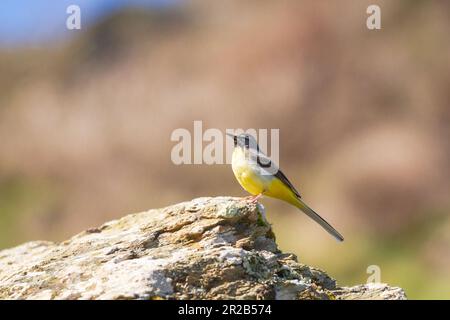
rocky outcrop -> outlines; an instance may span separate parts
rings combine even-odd
[[[283,253],[278,250],[272,230],[265,218],[262,205],[250,203],[240,198],[218,197],[214,198],[201,198],[160,209],[129,215],[81,233],[62,243],[39,241],[30,242],[11,249],[0,251],[0,299],[7,299],[405,299],[405,293],[399,288],[395,288],[382,284],[363,285],[349,288],[336,286],[336,281],[320,270],[298,263],[295,255]]]

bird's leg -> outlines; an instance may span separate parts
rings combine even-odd
[[[257,195],[255,195],[249,196],[245,198],[248,201],[252,203],[257,203],[258,199],[264,194],[261,193]]]

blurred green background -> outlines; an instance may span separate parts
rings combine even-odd
[[[201,196],[245,195],[227,165],[174,165],[170,159],[172,130],[179,128],[193,129],[193,120],[202,120],[204,128],[280,128],[280,165],[307,202],[344,234],[346,241],[340,244],[292,207],[272,199],[262,199],[282,250],[296,253],[300,261],[324,269],[344,286],[367,282],[367,268],[373,264],[381,268],[381,281],[404,288],[409,298],[450,299],[450,36],[450,2],[444,1],[185,1],[60,1],[38,0],[18,10],[18,1],[5,0],[0,5],[0,249],[37,239],[60,241],[88,228],[133,212],[169,205]],[[82,30],[65,30],[66,6],[79,3],[81,8]],[[366,29],[366,7],[371,4],[381,5],[382,29],[374,32]]]

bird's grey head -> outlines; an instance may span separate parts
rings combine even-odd
[[[247,149],[259,150],[259,147],[256,140],[252,135],[245,133],[238,135],[228,134],[227,132],[227,135],[233,138],[235,147],[241,147]]]

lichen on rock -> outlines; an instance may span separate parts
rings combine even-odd
[[[7,299],[405,299],[405,293],[399,288],[393,288],[386,285],[365,285],[348,288],[337,287],[336,281],[320,270],[298,263],[295,255],[282,253],[277,247],[272,229],[266,219],[263,206],[239,198],[225,197],[201,198],[167,207],[129,215],[81,233],[59,244],[41,241],[30,242],[11,249],[0,251],[0,299]]]

